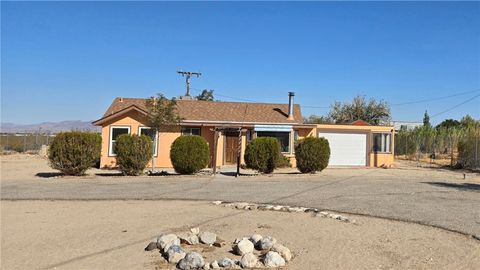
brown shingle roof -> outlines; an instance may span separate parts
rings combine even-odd
[[[300,107],[297,103],[294,106],[294,120],[288,120],[288,104],[253,103],[237,102],[205,101],[193,100],[177,100],[177,108],[180,116],[184,121],[227,122],[254,123],[285,123],[298,124],[303,123]],[[135,106],[142,110],[147,111],[145,103],[145,99],[133,98],[116,98],[107,110],[103,117],[104,118],[126,109],[130,107]]]

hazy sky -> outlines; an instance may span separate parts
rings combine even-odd
[[[184,79],[175,73],[177,69],[201,71],[204,76],[192,80],[193,94],[204,88],[214,89],[220,100],[246,99],[262,102],[287,102],[287,91],[296,91],[296,102],[304,106],[302,114],[325,114],[328,106],[335,101],[348,101],[358,94],[385,100],[393,104],[415,101],[431,100],[412,104],[392,106],[393,118],[397,120],[421,120],[426,109],[432,115],[448,111],[432,118],[433,123],[448,118],[459,118],[468,113],[480,119],[480,2],[364,2],[360,3],[348,2],[259,2],[239,3],[217,2],[174,3],[144,2],[1,2],[1,118],[3,122],[30,123],[67,120],[92,120],[100,118],[115,97],[148,97],[160,91],[170,97],[184,94]]]

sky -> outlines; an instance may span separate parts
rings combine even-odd
[[[202,72],[201,78],[192,78],[192,95],[203,89],[213,89],[217,99],[225,101],[249,100],[258,102],[287,103],[289,90],[296,92],[295,101],[301,105],[304,116],[326,114],[334,101],[349,102],[357,95],[390,102],[393,120],[421,121],[427,109],[434,124],[448,118],[460,119],[465,113],[480,119],[480,2],[164,2],[7,2],[1,1],[1,121],[22,124],[68,120],[94,120],[100,118],[115,97],[148,97],[160,92],[169,97],[184,95],[185,79],[175,72],[179,69]]]

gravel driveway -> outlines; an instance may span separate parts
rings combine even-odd
[[[463,173],[445,170],[414,167],[401,162],[396,169],[373,169],[369,168],[353,169],[328,169],[316,175],[302,175],[292,174],[233,178],[228,176],[206,177],[116,177],[95,175],[111,173],[98,170],[91,171],[89,176],[80,178],[52,177],[52,171],[47,165],[47,161],[36,157],[2,157],[1,180],[1,200],[130,200],[161,200],[166,199],[244,201],[314,207],[318,208],[427,224],[480,237],[480,176],[476,174],[466,174],[465,179]]]

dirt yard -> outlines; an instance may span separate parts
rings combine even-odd
[[[194,226],[217,233],[223,239],[232,241],[237,237],[258,233],[264,235],[272,235],[291,249],[296,257],[287,265],[289,269],[480,269],[480,245],[477,241],[467,237],[424,226],[371,218],[355,217],[356,224],[312,216],[304,213],[292,213],[236,210],[210,205],[206,202],[160,201],[2,201],[1,252],[2,269],[163,269],[168,267],[157,251],[146,252],[142,249],[160,233],[178,232]],[[216,251],[200,247],[195,248],[203,251],[209,261],[225,256],[236,257],[229,252],[231,245]]]

